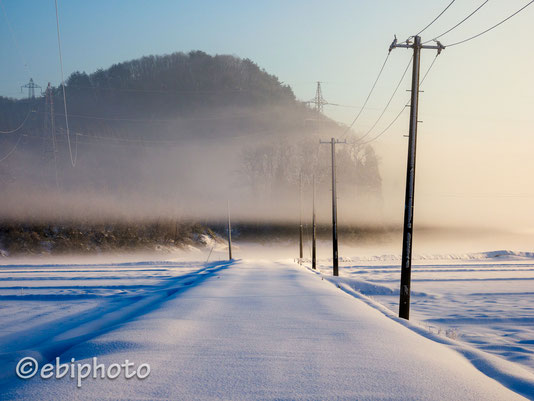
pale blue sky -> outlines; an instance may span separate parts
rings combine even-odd
[[[77,70],[90,73],[100,67],[150,54],[160,54],[199,49],[211,54],[232,54],[250,59],[291,86],[300,100],[313,98],[316,80],[322,80],[325,99],[335,103],[357,106],[362,104],[385,56],[395,33],[401,40],[423,28],[451,1],[382,0],[378,1],[334,0],[328,2],[311,0],[232,1],[110,0],[59,0],[65,75]],[[421,120],[418,163],[418,190],[422,196],[441,197],[444,205],[453,208],[455,204],[449,194],[475,197],[481,194],[518,194],[534,196],[531,173],[534,169],[533,149],[534,105],[534,55],[532,48],[534,5],[494,31],[464,45],[445,49],[425,84],[420,110]],[[60,81],[53,0],[1,0],[16,38],[17,46],[6,23],[4,15],[0,15],[0,95],[21,97],[20,88],[31,77],[44,87],[49,80],[56,86]],[[406,114],[375,145],[382,159],[385,185],[391,184],[397,194],[404,181]],[[371,126],[389,97],[410,57],[409,51],[397,48],[392,55],[366,111],[356,127],[356,132],[364,132]],[[490,1],[483,9],[463,25],[442,39],[445,44],[471,36],[492,25],[526,4],[527,0]],[[421,36],[427,40],[451,27],[481,4],[483,0],[457,0],[438,22]],[[377,133],[397,114],[407,100],[408,78],[377,128]],[[326,114],[343,123],[350,122],[359,109],[327,107]],[[424,51],[422,65],[423,72],[434,56],[434,51]],[[528,203],[510,206],[528,211],[534,199],[528,198]],[[433,214],[436,202],[431,209],[424,209],[419,213]],[[494,204],[486,202],[489,215]],[[479,211],[474,202],[473,212]]]
[[[410,0],[356,1],[352,0],[316,1],[310,0],[232,1],[120,0],[103,1],[59,0],[65,74],[78,70],[91,72],[114,63],[147,55],[199,49],[212,54],[223,53],[247,57],[292,86],[298,98],[307,99],[313,97],[316,80],[324,81],[324,96],[331,102],[360,106],[395,33],[401,39],[418,31],[430,21],[448,4],[449,0],[420,1]],[[60,82],[58,64],[54,4],[53,0],[2,0],[15,37],[14,41],[4,17],[0,15],[0,45],[3,61],[0,65],[0,94],[7,96],[21,96],[19,87],[31,77],[44,87],[49,80],[56,85]],[[534,6],[495,31],[470,43],[445,52],[438,64],[450,66],[447,70],[442,70],[441,79],[455,72],[455,80],[464,81],[454,66],[466,60],[466,80],[471,81],[476,70],[502,64],[498,55],[510,47],[507,40],[513,40],[518,53],[528,53],[529,37],[533,32],[529,25],[534,15]],[[492,0],[475,17],[446,37],[444,43],[464,38],[485,28],[525,4],[525,0],[498,1]],[[383,105],[409,56],[407,51],[397,50],[387,69],[369,106],[379,109]],[[447,29],[480,4],[480,0],[458,0],[423,37],[428,38]],[[343,122],[350,121],[354,110],[329,107],[327,113]],[[513,62],[526,57],[532,62],[532,56],[516,54]],[[423,65],[434,55],[424,54]]]

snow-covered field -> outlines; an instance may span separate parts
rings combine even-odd
[[[519,363],[534,371],[534,253],[496,251],[473,254],[445,255],[419,255],[414,258],[412,272],[411,319],[430,332],[468,343],[481,350],[498,355],[510,361]],[[340,264],[340,276],[355,290],[374,299],[397,314],[399,298],[400,257],[390,255],[376,257],[346,258]],[[331,268],[327,261],[320,261],[320,270],[326,274],[331,274]]]
[[[0,379],[13,373],[3,368],[28,350],[37,355],[37,360],[44,361],[79,343],[109,330],[117,325],[155,309],[173,295],[203,280],[226,266],[225,262],[160,261],[134,262],[87,264],[47,264],[43,265],[27,264],[11,265],[7,264],[0,266],[0,361],[3,366]]]
[[[245,260],[226,262],[224,249],[163,257],[158,262],[146,256],[111,258],[89,258],[4,261],[0,268],[0,399],[133,399],[499,399],[513,399],[518,393],[527,397],[534,392],[534,302],[530,288],[534,275],[534,255],[494,253],[419,257],[413,269],[412,323],[405,325],[380,305],[396,312],[398,299],[399,259],[394,256],[345,258],[340,267],[341,277],[332,282],[329,260],[320,260],[320,275],[292,262],[293,247],[279,250],[251,245],[236,249]],[[41,364],[60,356],[65,360],[89,361],[93,356],[108,364],[128,359],[151,364],[151,376],[143,381],[87,380],[79,390],[73,380],[42,380],[37,377],[25,382],[13,376],[16,362],[29,354]]]

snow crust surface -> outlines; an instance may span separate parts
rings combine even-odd
[[[507,360],[517,363],[534,372],[534,268],[534,254],[526,252],[493,251],[483,253],[456,255],[420,255],[414,259],[412,269],[411,320],[417,322],[429,332],[470,344],[476,348],[499,356]],[[394,257],[385,255],[376,257],[348,258],[340,265],[340,277],[350,288],[379,302],[396,314],[398,310],[400,271],[400,262]],[[331,275],[331,265],[323,260],[319,268],[325,275]]]
[[[523,399],[520,395],[484,374],[467,358],[448,344],[441,344],[388,317],[377,308],[297,264],[256,260],[245,260],[232,263],[161,262],[82,266],[9,266],[2,268],[1,319],[4,332],[0,338],[2,399],[178,399],[182,400],[239,399],[337,399],[506,400]],[[74,379],[44,380],[37,377],[24,381],[14,377],[14,364],[19,357],[29,354],[37,356],[42,363],[59,356],[63,359],[90,362],[92,357],[108,365],[129,359],[137,364],[149,363],[152,371],[147,379],[86,380],[78,389]],[[527,371],[524,391],[534,379]]]

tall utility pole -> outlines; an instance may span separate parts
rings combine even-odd
[[[313,175],[313,185],[312,206],[312,269],[316,270],[316,223],[315,202],[315,175]]]
[[[346,140],[342,141],[336,140],[335,138],[331,138],[331,141],[320,141],[320,144],[331,144],[332,162],[332,228],[333,250],[333,276],[339,276],[338,267],[338,248],[337,225],[337,206],[336,183],[336,175],[335,152],[335,144],[347,144]]]
[[[227,224],[228,236],[228,241],[229,259],[231,262],[232,258],[232,251],[231,232],[231,223],[230,216],[229,199],[227,202],[227,216],[228,220]]]
[[[49,156],[49,152],[52,152],[53,156],[56,187],[58,191],[60,188],[58,169],[56,134],[55,122],[54,101],[53,91],[50,83],[49,82],[45,92],[45,106],[44,123],[43,146],[43,158],[47,159]],[[52,149],[49,149],[49,145],[47,141],[47,134],[50,133]]]
[[[302,173],[300,173],[299,176],[299,263],[302,263],[303,255],[303,233],[302,212]]]
[[[409,40],[404,43],[398,44],[396,38],[390,46],[390,51],[397,47],[413,49],[413,63],[410,108],[409,139],[408,150],[406,186],[404,219],[401,274],[399,312],[399,317],[409,320],[410,300],[411,272],[413,234],[413,220],[415,181],[416,153],[418,114],[419,86],[420,64],[420,55],[421,49],[435,49],[440,54],[444,47],[438,40],[435,45],[422,45],[420,36],[414,36],[412,44]]]

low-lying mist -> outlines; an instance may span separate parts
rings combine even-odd
[[[215,140],[184,140],[170,146],[135,146],[104,142],[89,143],[78,141],[76,167],[71,167],[67,146],[61,146],[57,162],[39,156],[40,149],[22,146],[4,168],[4,190],[0,195],[2,206],[0,216],[5,219],[40,221],[45,220],[152,220],[172,218],[212,221],[226,218],[228,201],[233,221],[295,222],[299,217],[299,199],[302,198],[302,216],[311,216],[313,177],[315,177],[317,214],[319,221],[325,222],[330,220],[331,186],[330,146],[319,145],[320,134],[315,133],[305,137],[298,134],[288,137],[278,134],[236,139],[225,137]],[[380,212],[380,178],[371,148],[359,149],[346,144],[347,148],[338,150],[338,189],[342,203],[350,199],[358,204],[353,213],[341,212],[343,216],[367,222],[378,219]]]
[[[148,57],[119,64],[90,74],[76,72],[69,77],[66,87],[69,110],[69,129],[67,133],[61,88],[49,87],[43,96],[22,100],[0,98],[0,122],[4,129],[17,126],[29,115],[21,131],[0,137],[1,149],[11,150],[0,163],[0,217],[3,221],[46,224],[65,223],[155,223],[164,221],[197,222],[207,226],[226,221],[228,204],[233,223],[246,227],[276,227],[295,224],[301,219],[308,227],[311,222],[314,180],[317,222],[326,228],[331,221],[331,146],[318,141],[332,138],[347,139],[347,144],[336,145],[338,220],[340,228],[362,234],[344,238],[357,243],[368,237],[377,242],[390,238],[397,245],[403,217],[406,143],[397,141],[390,148],[371,145],[359,145],[354,134],[345,135],[345,128],[296,99],[291,89],[250,61],[230,56],[210,56],[201,52]],[[505,238],[530,238],[527,208],[509,208],[498,199],[460,199],[429,196],[429,192],[439,192],[445,179],[453,182],[465,175],[466,167],[448,163],[450,152],[443,151],[441,145],[429,152],[424,147],[430,143],[421,142],[423,151],[418,161],[415,211],[416,239],[456,240],[484,238],[480,245],[503,246],[512,242]],[[500,241],[487,241],[489,232]]]

